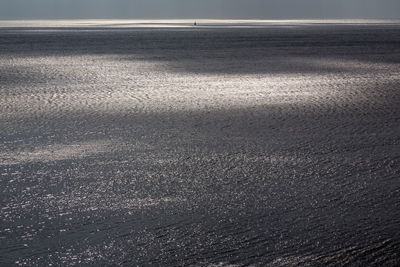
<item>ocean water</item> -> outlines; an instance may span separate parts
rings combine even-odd
[[[362,266],[395,266],[400,264],[400,21],[199,21],[195,28],[190,21],[2,21],[0,28],[0,266],[7,266],[121,266],[151,265],[168,266],[184,265],[205,266],[304,266],[339,265]]]

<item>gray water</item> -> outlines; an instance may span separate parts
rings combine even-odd
[[[226,266],[259,265],[282,266],[359,265],[394,266],[400,264],[400,23],[307,23],[293,22],[261,25],[220,24],[166,28],[157,26],[139,27],[127,24],[87,26],[1,26],[0,35],[0,265],[58,266],[83,265],[163,265]]]

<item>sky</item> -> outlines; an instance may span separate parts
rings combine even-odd
[[[331,19],[400,19],[400,0],[0,0],[0,19],[189,19],[193,18],[216,19],[318,19],[322,18]]]

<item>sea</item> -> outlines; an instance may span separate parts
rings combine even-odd
[[[400,20],[290,20],[284,21],[200,20],[168,20],[52,20],[46,21],[0,21],[0,266],[400,266]]]

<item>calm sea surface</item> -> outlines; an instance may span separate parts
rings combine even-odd
[[[223,266],[227,265],[284,266],[358,265],[395,266],[400,264],[400,22],[346,23],[286,22],[279,23],[207,22],[195,27],[182,23],[135,23],[103,21],[92,24],[0,24],[0,266],[163,265]]]

